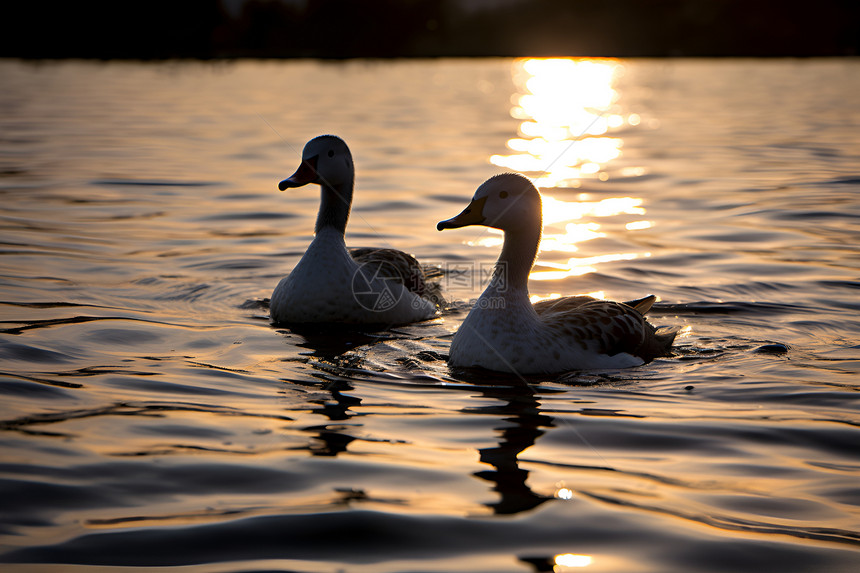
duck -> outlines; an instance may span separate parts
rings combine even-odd
[[[437,315],[437,306],[429,297],[428,276],[414,256],[392,248],[347,248],[344,235],[352,204],[355,174],[354,162],[349,148],[343,139],[334,135],[322,135],[309,140],[303,148],[301,162],[295,173],[278,184],[280,191],[315,184],[321,187],[321,200],[312,241],[299,261],[289,274],[279,281],[270,298],[270,317],[274,323],[306,324],[401,325],[430,319]]]
[[[503,173],[490,178],[478,187],[469,205],[460,214],[436,224],[439,231],[475,225],[498,229],[504,232],[503,247],[488,285],[454,335],[450,347],[448,362],[451,367],[476,368],[522,375],[555,374],[578,370],[627,368],[647,363],[658,357],[670,355],[676,332],[672,329],[657,329],[645,320],[644,315],[657,299],[654,295],[623,303],[583,296],[569,296],[532,303],[528,291],[528,278],[536,258],[542,234],[542,195],[527,177],[514,173]]]

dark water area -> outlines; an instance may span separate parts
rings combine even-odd
[[[0,61],[0,465],[0,569],[19,571],[152,570],[211,571],[649,571],[855,571],[860,564],[860,116],[860,62],[853,60],[487,60],[370,62],[109,63]],[[435,223],[459,213],[485,178],[509,169],[531,176],[544,194],[544,238],[529,286],[534,299],[585,293],[621,301],[656,294],[651,323],[680,328],[674,355],[640,367],[522,378],[450,369],[445,361],[452,336],[487,282],[502,236],[480,227],[437,233]],[[435,320],[384,330],[302,332],[270,324],[266,302],[277,282],[295,266],[312,237],[320,193],[310,186],[278,193],[277,182],[294,172],[305,141],[321,133],[337,133],[350,144],[357,168],[355,199],[346,235],[348,246],[394,246],[439,269],[446,305]]]

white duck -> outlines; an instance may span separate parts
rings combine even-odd
[[[313,139],[304,146],[301,165],[293,175],[279,183],[279,190],[315,183],[321,186],[321,202],[315,228],[315,236],[302,258],[289,275],[281,280],[270,298],[270,315],[274,322],[295,324],[324,323],[388,325],[409,323],[432,318],[436,313],[436,305],[421,296],[426,290],[424,271],[411,255],[392,249],[357,249],[351,252],[346,249],[344,235],[353,196],[354,166],[350,151],[343,139],[330,135],[323,135]]]
[[[481,367],[492,370],[524,374],[556,373],[579,369],[618,368],[640,365],[660,356],[669,355],[676,331],[653,328],[642,316],[655,301],[654,295],[626,303],[599,300],[585,296],[566,297],[531,304],[527,286],[528,278],[537,254],[542,231],[542,206],[540,193],[526,177],[508,173],[490,178],[478,188],[469,206],[456,217],[438,223],[437,230],[458,228],[470,225],[481,225],[504,230],[504,244],[491,281],[454,336],[450,349],[449,364],[456,367]]]

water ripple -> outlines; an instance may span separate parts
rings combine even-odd
[[[566,60],[528,65],[555,70],[528,83],[525,61],[499,60],[380,62],[93,63],[0,61],[0,109],[0,168],[3,205],[0,292],[0,531],[4,536],[0,559],[58,572],[71,562],[91,566],[199,566],[220,569],[505,571],[553,570],[558,554],[589,556],[596,571],[854,571],[858,557],[859,306],[856,94],[860,83],[856,61]],[[497,171],[489,159],[536,141],[575,137],[550,126],[598,111],[578,98],[592,91],[609,98],[583,147],[614,140],[612,157],[563,156],[570,179],[545,191],[547,247],[537,262],[574,269],[576,261],[594,263],[580,275],[530,283],[532,293],[544,297],[587,293],[623,301],[653,293],[662,298],[649,314],[654,325],[680,329],[673,355],[636,368],[519,377],[447,366],[451,339],[485,285],[499,246],[483,247],[481,228],[438,234],[434,223],[461,211],[479,183]],[[448,303],[432,321],[391,329],[305,329],[270,324],[267,296],[297,263],[313,236],[319,192],[278,194],[275,183],[299,164],[301,144],[327,126],[343,134],[355,153],[358,183],[347,245],[393,245],[436,267]],[[542,83],[570,96],[558,106],[532,105]],[[611,215],[589,207],[619,202],[637,207]],[[573,78],[565,70],[611,70],[619,73]],[[534,109],[536,124],[510,115],[513,95],[517,114]]]

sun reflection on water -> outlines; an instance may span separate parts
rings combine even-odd
[[[641,124],[640,115],[622,111],[615,85],[624,70],[623,64],[613,59],[553,59],[518,59],[513,64],[513,80],[517,91],[512,97],[511,115],[521,121],[517,136],[508,140],[509,155],[492,155],[490,161],[495,165],[529,175],[537,187],[543,189],[543,213],[545,229],[540,248],[540,252],[576,253],[583,242],[608,236],[604,225],[594,219],[624,215],[637,216],[623,226],[627,232],[649,229],[654,224],[640,217],[646,213],[641,197],[612,197],[595,200],[586,193],[579,194],[576,201],[558,199],[546,193],[553,188],[580,188],[584,179],[607,181],[610,177],[606,166],[622,155],[623,140],[609,132],[625,126],[635,127]],[[543,261],[539,263],[542,269],[531,273],[531,279],[554,280],[595,272],[595,266],[602,263],[640,258],[650,253],[620,252],[568,259],[565,263]],[[481,237],[475,244],[495,248],[502,243],[502,235]],[[622,177],[635,177],[643,174],[639,168],[626,167],[619,172]]]
[[[530,295],[530,302],[534,303],[543,300],[550,300],[560,298],[564,295],[557,293],[550,293],[549,295],[543,296],[535,294]],[[578,293],[583,296],[588,296],[596,299],[605,300],[606,298],[606,292],[601,290],[602,291],[597,291]],[[561,489],[556,497],[560,496]],[[569,489],[564,491],[570,491]]]
[[[557,270],[541,271],[533,271],[530,275],[531,280],[556,280],[574,276],[579,276],[597,271],[595,265],[602,263],[627,260],[631,260],[651,255],[647,253],[643,255],[638,253],[613,253],[609,254],[580,258],[570,258],[565,264],[545,263],[541,265],[547,267]]]
[[[544,224],[549,225],[577,219],[615,216],[624,214],[635,215],[645,214],[645,209],[641,207],[643,199],[628,197],[617,197],[594,201],[569,202],[545,196],[543,200]],[[565,233],[544,232],[540,246],[540,252],[578,252],[580,243],[607,236],[600,223],[593,221],[583,223],[568,222],[564,227]],[[549,271],[533,271],[529,276],[536,280],[553,280],[595,272],[595,265],[600,263],[634,259],[649,254],[642,255],[635,253],[614,253],[584,258],[572,258],[562,265],[542,261],[541,266],[553,268]],[[651,227],[648,221],[635,221],[624,226],[628,230],[636,230]],[[586,199],[587,195],[581,193],[580,198]]]
[[[580,568],[587,567],[593,563],[593,557],[586,555],[566,553],[568,554],[564,554],[556,555],[554,559],[554,564],[553,571],[556,573],[560,573],[570,568]]]
[[[603,166],[621,155],[622,139],[605,135],[611,130],[626,125],[638,125],[641,121],[637,114],[621,115],[616,104],[619,94],[614,88],[615,80],[623,71],[622,63],[611,59],[520,59],[515,62],[513,75],[518,91],[513,97],[512,117],[521,120],[518,137],[510,139],[507,144],[512,154],[491,156],[492,164],[526,173],[538,173],[534,183],[542,187],[578,187],[582,178],[600,176]]]
[[[622,214],[645,215],[645,209],[641,206],[643,202],[642,198],[624,197],[614,197],[590,202],[588,194],[580,194],[577,202],[565,201],[550,196],[544,195],[542,199],[544,224],[550,224],[558,222],[586,217],[609,217]]]

